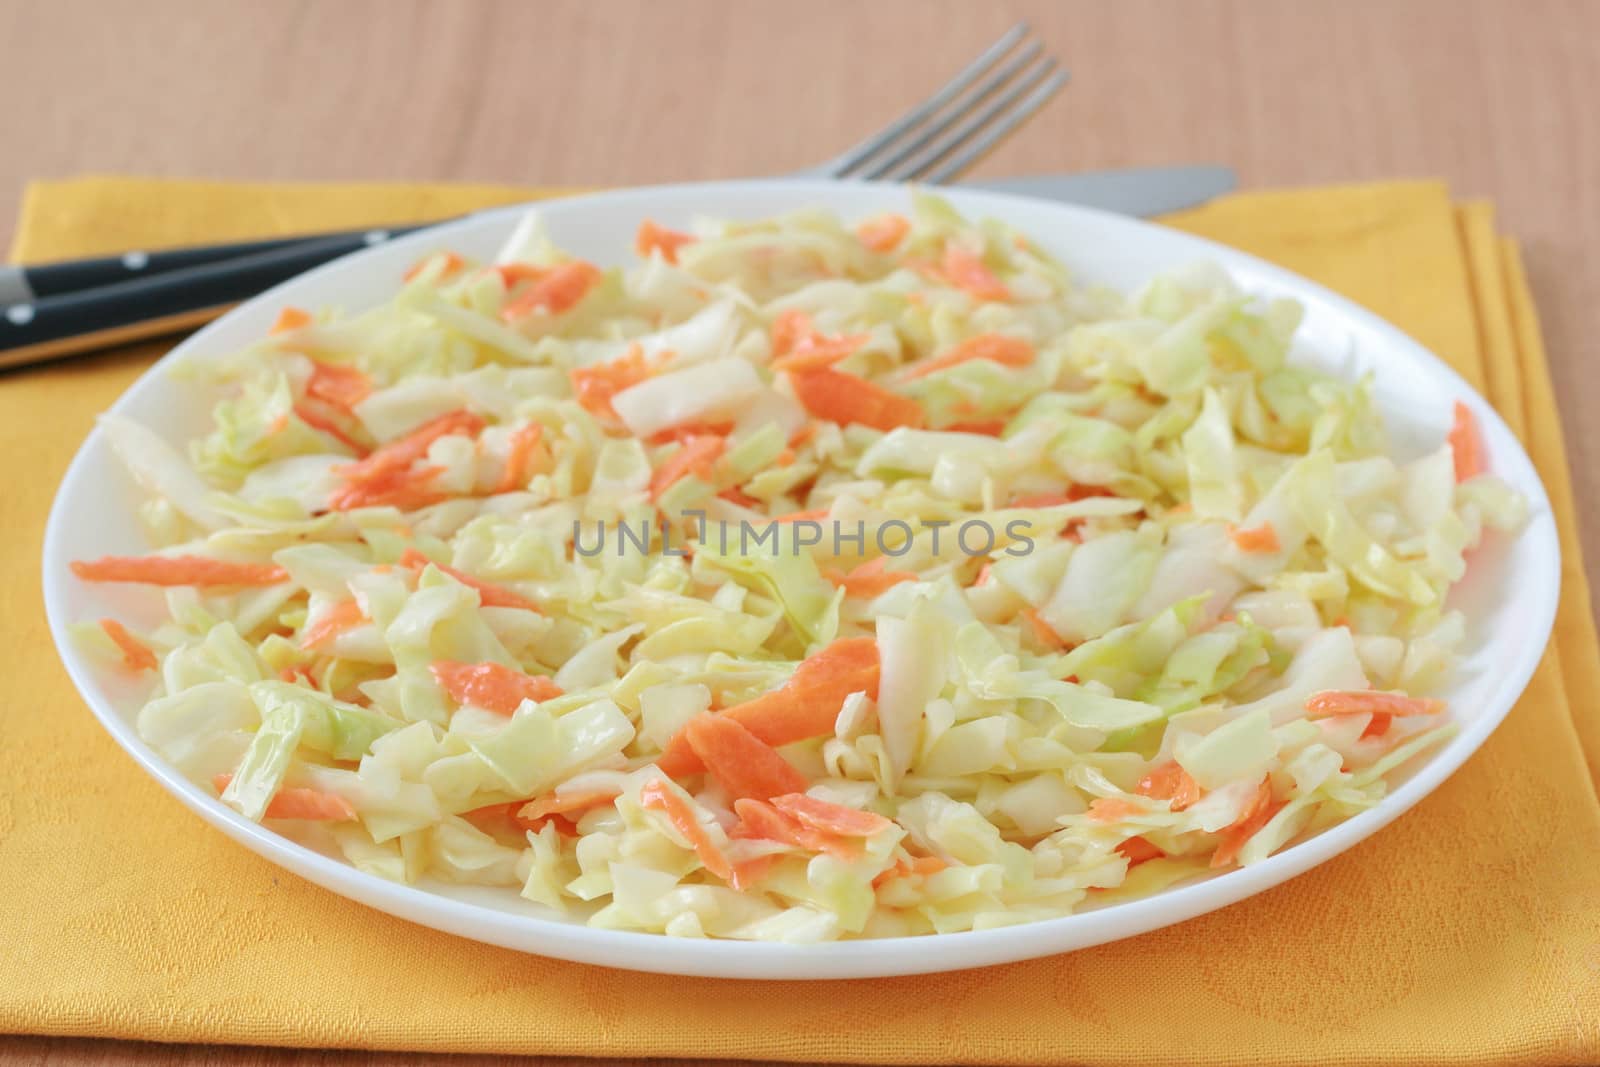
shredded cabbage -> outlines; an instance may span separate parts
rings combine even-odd
[[[244,815],[298,835],[309,820],[331,824],[321,840],[363,871],[402,883],[430,879],[503,887],[508,903],[628,931],[797,943],[992,928],[1149,893],[1234,863],[1251,864],[1381,800],[1394,775],[1451,734],[1442,706],[1422,698],[1447,681],[1466,630],[1445,599],[1480,540],[1517,531],[1526,503],[1488,472],[1458,482],[1449,444],[1403,464],[1391,459],[1367,383],[1333,379],[1290,358],[1300,308],[1247,294],[1215,267],[1174,270],[1130,297],[1081,287],[1026,239],[919,194],[910,219],[869,220],[859,232],[820,212],[641,233],[642,262],[609,273],[568,258],[530,215],[492,266],[430,255],[390,303],[351,317],[328,313],[270,336],[196,376],[218,389],[211,429],[182,452],[145,426],[107,415],[105,435],[142,490],[156,557],[82,564],[83,578],[167,584],[168,621],[145,633],[80,627],[107,671],[158,662],[137,729],[152,747]]]

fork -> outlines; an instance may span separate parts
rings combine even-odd
[[[216,317],[233,304],[324,262],[438,224],[429,223],[232,244],[203,246],[27,267],[0,267],[0,369],[193,328]],[[947,182],[967,170],[1041,108],[1067,82],[1067,73],[1034,38],[1025,22],[1007,31],[941,88],[877,132],[836,157],[792,176]]]

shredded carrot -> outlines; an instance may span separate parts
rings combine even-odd
[[[125,665],[133,671],[154,670],[159,666],[157,657],[151,649],[136,638],[118,621],[110,618],[103,618],[98,622],[103,631],[118,647],[122,653]]]
[[[344,511],[367,507],[391,506],[403,511],[415,510],[449,499],[451,494],[433,487],[431,483],[444,469],[440,467],[392,469],[376,477],[352,482],[334,493],[328,504],[329,510]]]
[[[325,610],[316,622],[305,626],[301,636],[301,647],[310,650],[323,649],[339,635],[363,623],[366,619],[358,602],[354,600],[340,602]]]
[[[1037,609],[1030,606],[1022,609],[1020,614],[1024,618],[1038,643],[1050,649],[1068,649],[1072,644],[1062,637],[1043,617]]]
[[[786,467],[792,465],[796,458],[795,451],[791,448],[786,448],[779,452],[774,461],[777,467]]]
[[[891,587],[906,581],[917,581],[917,575],[909,571],[885,571],[888,560],[888,556],[880,556],[855,567],[847,573],[831,570],[826,571],[825,575],[832,584],[845,589],[847,596],[866,598],[876,597]]]
[[[661,430],[647,438],[647,444],[660,445],[671,443],[682,443],[690,437],[705,436],[717,436],[726,437],[732,433],[735,423],[727,422],[695,422],[682,424]]]
[[[1305,701],[1305,708],[1310,718],[1367,713],[1406,716],[1437,714],[1445,710],[1445,702],[1436,699],[1411,697],[1401,694],[1373,691],[1325,691],[1314,694]]]
[[[533,457],[542,437],[543,427],[540,423],[530,423],[515,430],[511,435],[505,469],[496,490],[499,494],[524,489],[530,476]]]
[[[1101,797],[1090,803],[1088,810],[1088,817],[1099,822],[1112,823],[1133,816],[1145,813],[1145,809],[1129,801],[1119,797]]]
[[[525,699],[539,703],[562,695],[562,689],[547,676],[531,676],[493,662],[471,664],[449,660],[439,660],[430,665],[430,672],[441,687],[459,704],[469,704],[507,716],[512,715]]]
[[[273,564],[229,561],[191,555],[121,557],[109,556],[90,561],[72,561],[71,567],[75,575],[86,581],[136,583],[163,586],[266,586],[285,581],[289,576],[283,568]]]
[[[306,385],[305,392],[307,396],[317,399],[348,412],[372,393],[373,386],[370,377],[356,367],[345,365],[313,361],[313,372]]]
[[[879,662],[875,638],[869,637],[839,639],[800,663],[788,681],[777,689],[718,713],[736,720],[761,741],[775,747],[831,733],[843,700],[853,692],[864,692],[875,700],[879,681]],[[681,730],[669,743],[657,767],[675,779],[702,769],[703,765]]]
[[[308,669],[304,666],[287,666],[279,669],[278,676],[280,680],[292,683],[303,683],[315,687],[316,683],[314,678]]]
[[[348,800],[335,794],[310,788],[280,788],[268,803],[264,813],[265,818],[317,821],[349,821],[357,818],[357,813]],[[233,777],[232,773],[221,773],[212,777],[213,786],[219,794],[227,788]]]
[[[529,287],[525,293],[505,305],[500,311],[501,319],[510,322],[540,311],[550,314],[560,314],[577,305],[602,276],[598,268],[587,262],[573,261],[551,269]]]
[[[844,837],[869,837],[892,825],[891,821],[878,814],[822,800],[799,791],[775,797],[771,801],[774,807],[813,829]]]
[[[752,888],[769,874],[778,859],[773,855],[765,855],[733,864],[729,882],[730,886],[736,890],[745,891]]]
[[[611,404],[612,398],[617,394],[647,379],[655,369],[646,358],[641,346],[633,343],[624,355],[608,362],[573,369],[568,376],[580,406],[597,417],[614,419],[618,417]]]
[[[865,221],[858,226],[856,232],[861,243],[874,252],[887,253],[897,246],[910,230],[912,224],[904,215],[890,213]]]
[[[1129,869],[1147,861],[1163,857],[1167,854],[1160,848],[1142,836],[1133,836],[1120,843],[1115,850],[1127,858]]]
[[[518,819],[538,820],[551,815],[569,815],[586,812],[592,809],[610,804],[620,794],[615,790],[589,790],[564,793],[554,792],[514,805]]]
[[[640,789],[640,798],[643,808],[662,811],[679,834],[686,839],[704,867],[712,874],[725,880],[732,875],[732,867],[727,857],[712,840],[693,809],[667,783],[655,778]]]
[[[943,428],[945,432],[978,434],[997,437],[1002,435],[1009,421],[1003,418],[974,420],[953,423]]]
[[[808,422],[790,435],[787,444],[792,449],[798,449],[811,440],[816,434],[818,427],[816,422]]]
[[[984,263],[981,257],[954,245],[948,245],[939,272],[944,281],[981,301],[1009,301],[1012,295],[1009,289]]]
[[[443,266],[439,274],[440,279],[450,276],[458,271],[466,264],[461,256],[453,252],[444,252],[427,256],[413,264],[403,275],[403,280],[407,282],[414,280],[429,264],[442,257],[443,261]]]
[[[861,424],[886,432],[900,426],[921,427],[926,423],[925,412],[914,399],[893,392],[865,379],[829,369],[818,369],[790,374],[790,380],[797,399],[814,416],[841,424]]]
[[[1011,501],[1007,506],[1011,508],[1047,508],[1075,502],[1094,497],[1116,497],[1117,493],[1105,487],[1086,485],[1073,485],[1064,491],[1056,493],[1039,493],[1022,496]]]
[[[474,577],[447,565],[433,561],[414,548],[408,548],[398,561],[401,566],[419,570],[431,564],[458,582],[479,592],[481,607],[509,607],[538,612],[537,605],[521,595],[504,587]]]
[[[1134,791],[1140,795],[1159,800],[1168,800],[1171,812],[1183,811],[1201,798],[1201,791],[1197,782],[1175,761],[1170,760],[1154,767],[1138,781]]]
[[[943,354],[914,365],[903,376],[908,380],[920,378],[960,364],[976,360],[983,360],[1009,367],[1020,367],[1030,365],[1037,355],[1033,345],[1024,339],[991,333],[986,333],[969,338]]]
[[[975,587],[984,586],[990,581],[992,574],[992,562],[986,561],[980,568],[971,584]]]
[[[293,331],[304,327],[314,322],[311,314],[302,309],[290,306],[283,307],[268,332],[275,335]]]
[[[368,455],[368,449],[362,444],[351,436],[331,418],[318,412],[304,401],[295,402],[292,409],[296,417],[313,429],[331,436],[360,457]]]
[[[352,485],[364,482],[378,482],[389,478],[426,456],[431,445],[442,437],[459,434],[475,438],[486,425],[482,417],[464,409],[458,409],[426,422],[406,435],[386,443],[358,462],[335,469]]]
[[[664,491],[678,481],[691,475],[709,479],[712,465],[723,453],[726,447],[726,438],[712,435],[690,437],[658,467],[652,476],[650,484],[650,497],[652,501],[657,500]]]
[[[1270,522],[1263,522],[1260,526],[1249,528],[1229,527],[1229,537],[1239,550],[1249,553],[1274,553],[1279,551],[1281,546],[1274,527]]]
[[[730,832],[730,836],[776,841],[810,851],[827,853],[849,861],[860,858],[862,851],[859,841],[818,830],[779,810],[770,803],[750,798],[742,798],[734,801],[734,809],[740,820],[739,824]]]
[[[1361,734],[1359,739],[1364,740],[1384,735],[1389,729],[1392,724],[1393,715],[1386,713],[1373,713],[1369,722]]]
[[[731,487],[718,493],[718,497],[742,507],[753,509],[761,506],[762,502],[758,499],[748,495],[736,487]]]
[[[1464,403],[1457,401],[1454,406],[1453,424],[1448,436],[1454,460],[1455,479],[1459,484],[1488,470],[1481,435],[1472,411]]]
[[[1240,851],[1252,836],[1257,832],[1275,815],[1282,804],[1274,801],[1269,777],[1264,777],[1257,791],[1241,815],[1233,824],[1221,831],[1219,844],[1213,855],[1210,866],[1214,868],[1225,867],[1235,862]]]
[[[781,795],[805,791],[808,780],[772,747],[759,739],[737,720],[727,716],[707,713],[697,716],[685,726],[683,734],[694,753],[733,799],[745,797],[764,800]]]
[[[659,226],[652,221],[646,220],[640,226],[637,232],[635,243],[636,252],[642,257],[648,257],[652,252],[659,251],[666,262],[673,264],[678,263],[678,252],[680,248],[695,241],[692,235]]]

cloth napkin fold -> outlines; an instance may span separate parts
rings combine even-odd
[[[1516,246],[1497,235],[1487,205],[1454,205],[1442,184],[1418,182],[1238,195],[1168,220],[1320,279],[1402,326],[1482,388],[1524,438],[1551,492],[1568,563],[1555,638],[1521,703],[1479,753],[1414,811],[1344,855],[1276,889],[1170,929],[1069,955],[950,975],[831,983],[739,983],[636,974],[552,961],[464,941],[372,911],[288,875],[203,825],[139,771],[102,732],[68,682],[45,631],[38,576],[43,520],[61,474],[92,422],[164,347],[147,345],[0,376],[0,452],[8,462],[0,506],[0,675],[8,686],[0,707],[0,1030],[161,1040],[559,1054],[901,1063],[1556,1063],[1600,1061],[1600,814],[1593,777],[1600,751],[1600,660],[1576,536],[1570,483],[1544,352]],[[26,199],[14,255],[23,260],[436,217],[540,195],[538,190],[458,186],[258,185],[94,178],[34,184]]]

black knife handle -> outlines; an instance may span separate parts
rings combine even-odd
[[[400,227],[381,227],[242,242],[202,245],[152,251],[130,251],[117,255],[20,266],[0,266],[0,307],[51,297],[281,249],[312,241],[344,240],[352,251],[426,228],[417,224]]]
[[[309,269],[387,239],[370,240],[368,230],[355,235],[342,234],[310,239],[291,239],[285,245],[229,259],[173,269],[158,274],[11,305],[0,308],[0,367],[9,367],[191,328],[215,317],[230,306]]]

